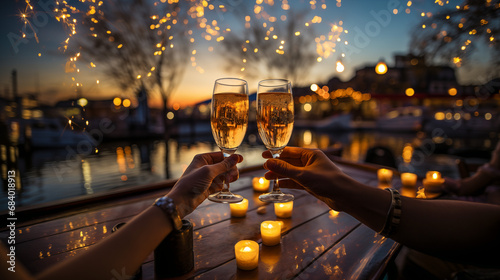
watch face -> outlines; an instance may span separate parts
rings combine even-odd
[[[154,205],[155,205],[161,208],[170,220],[174,229],[175,230],[179,231],[182,227],[182,222],[179,215],[177,211],[177,209],[172,199],[168,197],[162,197],[158,199],[157,199]]]

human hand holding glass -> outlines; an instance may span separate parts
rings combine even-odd
[[[290,81],[283,79],[270,79],[260,81],[258,85],[257,100],[257,122],[259,134],[266,147],[271,153],[274,158],[278,158],[290,139],[292,133],[294,120],[294,106],[291,85]],[[264,202],[286,202],[294,200],[294,196],[290,194],[285,194],[281,192],[278,183],[278,178],[273,181],[273,190],[269,193],[262,194],[259,199]]]
[[[241,79],[233,78],[222,78],[215,81],[211,106],[211,127],[214,138],[224,157],[228,157],[235,152],[243,140],[248,126],[248,111],[249,107],[248,94],[248,87],[247,82]],[[210,195],[208,199],[215,202],[230,203],[242,202],[243,197],[239,195],[233,194],[229,191],[229,180],[226,178],[223,183],[223,188],[220,192]]]

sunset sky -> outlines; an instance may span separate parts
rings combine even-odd
[[[314,26],[317,35],[327,34],[332,24],[343,21],[343,28],[349,31],[341,36],[342,42],[347,41],[349,45],[344,45],[343,50],[347,55],[343,60],[346,70],[342,73],[335,72],[335,63],[340,56],[341,50],[319,62],[307,74],[307,84],[325,82],[334,75],[344,80],[350,79],[355,70],[366,65],[373,65],[382,58],[391,66],[394,54],[406,54],[408,50],[412,30],[418,26],[422,12],[435,12],[442,8],[430,1],[415,0],[408,7],[408,1],[355,1],[343,0],[338,8],[335,1],[317,1],[316,8],[312,11],[309,1],[289,0],[290,9],[310,9],[309,17],[319,15],[323,20]],[[57,20],[47,14],[39,14],[37,21],[31,20],[37,30],[38,44],[34,37],[29,37],[26,43],[14,44],[14,38],[20,36],[23,25],[18,14],[26,7],[24,1],[4,1],[0,13],[0,58],[0,97],[11,88],[11,71],[17,69],[19,94],[39,93],[39,100],[51,104],[61,100],[75,97],[75,90],[72,86],[71,75],[65,72],[65,66],[68,56],[58,50],[66,37],[66,33]],[[245,72],[229,73],[224,70],[224,57],[215,51],[208,51],[209,47],[218,48],[217,42],[198,39],[194,45],[197,50],[197,65],[204,69],[204,73],[200,73],[193,67],[187,66],[182,83],[172,97],[170,104],[178,103],[182,106],[191,104],[210,98],[214,80],[220,77],[229,76],[247,78]],[[101,99],[119,96],[125,97],[130,96],[130,92],[121,92],[111,80],[104,78],[98,68],[85,67],[81,67],[80,80],[83,84],[82,95],[89,99]],[[221,28],[243,26],[245,20],[232,17],[228,11],[227,16],[219,21]],[[467,75],[472,70],[465,68],[459,72],[460,83],[474,83],[474,76]],[[256,1],[208,1],[215,4],[221,2],[238,3],[238,5],[250,5],[249,12]],[[258,80],[269,77],[263,76],[249,80],[250,91],[255,90]],[[40,4],[51,0],[31,1],[35,9],[42,11]],[[321,8],[322,3],[328,5],[326,9]],[[480,57],[477,65],[485,59]]]

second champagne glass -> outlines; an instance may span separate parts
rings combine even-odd
[[[273,158],[278,158],[290,139],[292,133],[294,121],[294,106],[292,93],[291,82],[284,79],[267,79],[259,82],[257,96],[257,122],[259,134],[266,147],[272,154]],[[290,194],[285,194],[280,191],[277,178],[273,182],[273,190],[258,197],[260,200],[266,202],[286,202],[294,200],[294,196]]]
[[[211,106],[211,127],[214,138],[224,157],[228,157],[235,152],[244,139],[248,124],[248,111],[249,107],[248,90],[248,86],[245,80],[234,78],[222,78],[215,81]],[[242,202],[243,197],[229,192],[229,180],[225,178],[222,190],[209,196],[208,199],[215,202],[230,203]]]

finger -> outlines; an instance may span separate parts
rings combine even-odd
[[[264,164],[264,168],[269,170],[282,176],[292,178],[296,177],[298,174],[302,173],[302,168],[299,168],[286,162],[282,160],[272,159],[268,159]]]
[[[212,164],[220,162],[224,160],[224,157],[222,153],[220,152],[213,152],[209,153],[201,154],[206,160],[206,161],[208,164]]]
[[[267,180],[271,180],[284,178],[288,178],[289,177],[281,176],[271,171],[269,171],[265,173],[264,176]]]
[[[212,164],[220,162],[224,160],[225,158],[221,152],[214,152],[210,153],[200,154],[202,155],[209,160],[206,161],[210,164]],[[239,163],[243,161],[243,156],[239,154],[235,154],[233,155],[237,157],[237,163]]]
[[[224,175],[219,175],[221,176],[217,176],[212,182],[212,183],[208,189],[209,194],[211,194],[219,191],[222,190],[223,186]]]
[[[279,186],[280,188],[293,189],[305,189],[304,187],[293,180],[291,179],[281,179],[283,180],[279,180]]]
[[[206,166],[209,170],[209,175],[212,179],[221,174],[229,171],[234,167],[235,167],[238,162],[239,159],[240,161],[240,157],[243,158],[239,155],[234,154],[226,158],[222,161],[218,163]]]
[[[289,146],[285,147],[283,151],[280,155],[280,158],[284,157],[289,158],[301,158],[304,154],[304,152],[311,151],[308,149],[296,147],[287,147]],[[273,158],[273,157],[272,153],[268,150],[267,150],[262,153],[262,157],[265,158]]]
[[[268,150],[267,150],[263,152],[262,155],[263,158],[272,158],[272,155],[270,151]]]
[[[239,177],[239,172],[237,168],[235,167],[233,167],[228,173],[228,178],[229,182],[231,182],[236,181]]]
[[[302,148],[298,147],[288,147],[287,145],[283,151],[280,156],[281,157],[292,158],[299,159],[313,152],[313,150],[311,149]]]

